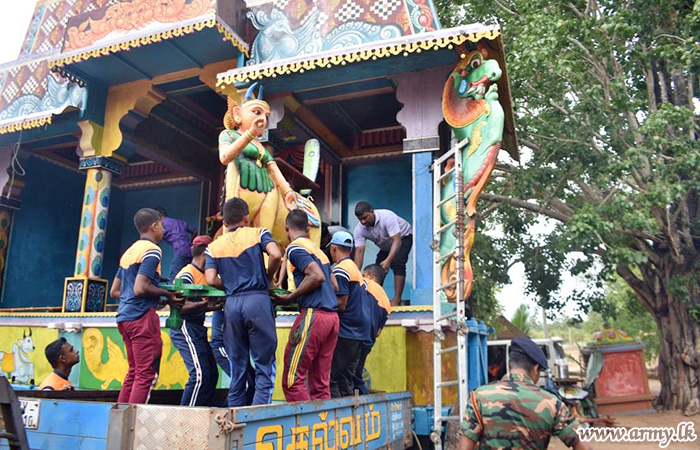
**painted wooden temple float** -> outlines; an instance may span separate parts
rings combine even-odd
[[[85,197],[74,276],[65,279],[62,312],[0,312],[0,347],[3,372],[18,386],[30,389],[51,371],[41,349],[61,335],[80,350],[81,360],[70,376],[80,395],[104,401],[90,406],[72,401],[43,402],[37,430],[30,431],[31,442],[50,442],[66,428],[95,440],[90,448],[105,448],[110,413],[124,421],[174,414],[177,408],[166,411],[142,406],[126,412],[106,403],[114,399],[127,368],[123,343],[114,323],[114,312],[105,312],[107,284],[101,277],[105,225],[111,186],[134,153],[133,133],[165,95],[158,84],[177,82],[186,71],[217,92],[237,97],[239,88],[258,80],[264,82],[265,94],[272,107],[272,122],[279,122],[287,112],[307,118],[307,126],[315,120],[289,93],[322,86],[357,86],[382,77],[391,81],[403,107],[396,117],[406,132],[399,151],[411,158],[414,238],[414,280],[410,306],[396,307],[366,364],[371,390],[386,393],[355,399],[299,405],[284,405],[231,412],[193,413],[213,435],[226,428],[228,436],[242,436],[237,445],[260,445],[262,450],[330,444],[309,435],[303,443],[303,426],[341,426],[345,417],[362,417],[348,440],[339,428],[334,446],[400,447],[410,441],[408,405],[430,405],[432,398],[433,331],[432,326],[432,202],[423,197],[432,190],[429,168],[434,153],[440,150],[438,127],[445,113],[448,124],[457,131],[466,127],[474,139],[464,150],[481,158],[479,166],[466,164],[473,194],[484,186],[500,147],[518,158],[500,28],[478,24],[441,30],[431,1],[369,1],[367,6],[349,2],[248,2],[250,22],[259,32],[253,40],[239,37],[249,35],[242,2],[192,0],[184,3],[199,11],[159,12],[128,33],[102,20],[120,1],[96,1],[96,8],[63,21],[63,39],[45,56],[23,63],[9,71],[9,79],[34,67],[47,93],[23,110],[16,99],[0,111],[0,144],[42,142],[46,136],[59,136],[80,127],[80,168],[87,171]],[[154,400],[171,403],[188,378],[182,359],[163,328],[164,352]],[[486,327],[473,319],[469,324],[469,383],[472,388],[484,382]],[[486,60],[500,69],[499,77],[469,80],[468,75]],[[344,146],[332,133],[320,133],[324,156],[338,159],[335,150]],[[286,342],[295,313],[278,314],[278,342]],[[494,124],[480,124],[496,105],[504,111],[494,133],[475,134],[481,129],[494,131]],[[7,181],[11,193],[2,208],[19,206],[17,181]],[[381,425],[378,439],[375,428],[360,428],[360,421],[372,421],[378,411]],[[244,419],[260,422],[239,434],[233,431]],[[31,47],[40,49],[42,16]],[[454,358],[444,356],[443,370],[454,370]],[[430,432],[430,419],[426,416],[418,430]],[[273,400],[283,400],[278,378]],[[453,405],[456,396],[443,395],[445,407]],[[229,380],[220,372],[219,387],[224,388]],[[66,435],[61,448],[77,443]],[[306,14],[298,13],[300,3],[309,6]],[[277,362],[282,361],[283,345],[278,346]],[[349,163],[368,155],[342,158]],[[452,277],[447,263],[443,276]]]

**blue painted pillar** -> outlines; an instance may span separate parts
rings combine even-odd
[[[432,151],[415,153],[412,156],[412,174],[413,184],[412,188],[413,202],[413,230],[414,234],[413,259],[413,266],[414,282],[410,297],[412,305],[423,305],[432,304],[432,293],[433,271],[432,262],[433,258],[431,245],[433,229],[432,211],[433,207],[432,184],[432,174],[430,170],[432,159]]]
[[[433,257],[430,245],[432,241],[432,196],[433,190],[430,166],[433,156],[433,152],[439,150],[438,126],[443,119],[441,104],[442,88],[452,66],[444,66],[413,72],[397,74],[391,76],[397,83],[397,99],[403,104],[403,108],[397,115],[397,119],[406,130],[403,148],[404,153],[412,155],[412,199],[413,208],[412,223],[414,235],[413,252],[413,288],[410,294],[410,305],[432,305],[432,265]]]

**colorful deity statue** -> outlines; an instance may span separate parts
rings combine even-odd
[[[473,275],[470,259],[470,254],[474,241],[476,229],[476,203],[488,180],[495,165],[498,153],[501,147],[505,118],[504,111],[498,100],[498,88],[496,83],[503,73],[497,61],[492,59],[487,59],[488,53],[486,47],[480,46],[472,51],[462,50],[462,58],[450,75],[444,87],[442,101],[442,108],[445,119],[452,129],[461,151],[463,166],[464,193],[459,198],[466,203],[466,228],[464,236],[465,249],[464,256],[464,277],[465,281],[464,300],[468,299],[473,287]],[[442,263],[441,272],[441,283],[445,284],[457,278],[455,257],[451,257]],[[451,232],[442,233],[440,245],[440,254],[444,255],[455,249],[457,237]],[[456,219],[456,204],[454,200],[445,204],[441,210],[441,223],[446,224]],[[449,198],[455,191],[454,179],[451,175],[446,178],[441,190],[441,198]],[[456,288],[445,291],[448,300],[455,301]]]
[[[229,96],[228,101],[228,108],[223,120],[225,129],[219,136],[219,153],[220,161],[227,166],[225,181],[225,200],[236,197],[243,199],[249,204],[251,225],[269,229],[278,243],[283,246],[289,244],[284,225],[288,211],[299,208],[305,211],[309,217],[310,227],[310,238],[315,242],[320,243],[320,215],[311,200],[300,195],[293,190],[281,172],[272,155],[258,140],[265,131],[270,113],[270,105],[262,100],[262,85],[256,98],[254,92],[259,83],[254,83],[247,91],[243,102],[240,106]]]

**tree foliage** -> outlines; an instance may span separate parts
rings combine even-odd
[[[489,218],[498,222],[506,235],[502,255],[518,255],[525,266],[528,290],[552,311],[561,308],[565,302],[577,302],[583,312],[593,309],[612,314],[604,286],[618,274],[634,292],[639,303],[655,319],[660,337],[661,404],[667,408],[684,408],[687,414],[697,413],[700,360],[700,226],[698,117],[693,103],[698,101],[698,75],[700,67],[700,3],[673,0],[498,0],[466,3],[441,0],[437,2],[444,25],[498,21],[502,27],[509,76],[516,109],[516,123],[523,163],[500,162],[483,199],[498,204]],[[564,271],[588,276],[590,287],[565,299],[556,296]],[[533,239],[529,231],[543,216],[557,223],[544,239]]]
[[[515,311],[510,322],[528,336],[530,333],[530,312],[527,305],[521,304]]]

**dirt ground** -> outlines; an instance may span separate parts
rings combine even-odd
[[[670,450],[698,450],[700,447],[700,416],[686,417],[681,412],[660,412],[662,413],[631,416],[614,416],[617,420],[618,425],[626,428],[637,427],[677,427],[680,422],[691,422],[694,426],[695,433],[698,437],[695,442],[671,443],[666,448]],[[639,442],[629,443],[607,442],[590,442],[595,450],[632,449],[636,450],[659,449],[659,444],[651,442],[649,443]],[[559,440],[554,438],[549,446],[549,450],[563,450],[567,448]]]
[[[634,415],[614,415],[618,425],[625,428],[642,427],[665,427],[676,428],[681,422],[692,422],[697,439],[693,442],[672,442],[666,448],[670,450],[700,450],[700,416],[687,417],[677,410],[673,412],[659,412],[654,414]],[[651,442],[630,442],[626,443],[614,442],[591,442],[592,447],[596,450],[631,449],[637,450],[660,449],[659,443]],[[660,391],[660,384],[657,379],[649,378],[649,387],[652,395],[657,396]],[[563,450],[567,448],[555,437],[549,446],[549,450]],[[574,346],[566,346],[565,352],[578,360],[578,349]],[[576,363],[570,362],[569,366],[571,374],[578,377],[580,368]],[[648,371],[651,375],[654,371],[652,367],[648,367]]]

